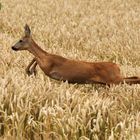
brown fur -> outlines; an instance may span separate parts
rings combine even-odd
[[[30,30],[28,26],[26,24],[25,29],[25,37],[22,38],[25,43],[23,44],[25,45],[20,44],[20,42],[16,43],[12,48],[14,50],[27,50],[35,56],[35,57],[29,65],[26,70],[26,72],[31,74],[36,71],[35,70],[37,64],[38,64],[44,73],[51,78],[58,80],[67,81],[70,83],[74,83],[87,84],[91,83],[108,84],[106,85],[123,83],[125,82],[129,84],[140,84],[140,78],[138,77],[133,77],[123,78],[120,73],[120,70],[117,64],[109,62],[95,62],[91,63],[91,62],[80,61],[70,60],[61,56],[47,53],[38,46],[31,37],[30,34]],[[32,69],[30,71],[30,67],[33,65]]]

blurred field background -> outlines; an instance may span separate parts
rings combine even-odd
[[[89,61],[109,61],[114,62],[120,65],[122,74],[126,76],[140,75],[140,0],[31,0],[1,0],[0,21],[0,140],[58,140],[140,140],[140,85],[121,85],[113,86],[109,88],[101,85],[74,85],[53,80],[49,78],[37,67],[38,73],[36,77],[32,76],[28,77],[25,72],[26,67],[33,57],[32,55],[25,51],[21,52],[13,52],[10,47],[24,35],[23,28],[26,23],[31,27],[33,37],[40,46],[48,52],[61,55],[70,59],[75,59]]]

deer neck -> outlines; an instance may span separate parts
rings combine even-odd
[[[36,58],[38,58],[42,59],[47,55],[49,54],[42,49],[33,41],[31,44],[32,44],[28,50],[31,54],[32,53]]]

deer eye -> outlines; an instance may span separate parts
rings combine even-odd
[[[23,40],[19,40],[20,43],[24,41]]]

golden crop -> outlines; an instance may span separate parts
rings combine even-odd
[[[23,34],[23,28],[26,23],[32,28],[32,35],[36,42],[44,49],[50,53],[58,54],[68,58],[89,61],[109,61],[114,62],[120,65],[123,75],[131,76],[136,75],[140,76],[140,0],[51,0],[1,0],[0,19],[0,136],[0,140],[25,140],[29,139],[34,140],[136,140],[140,139],[140,85],[121,85],[113,86],[109,88],[101,85],[74,85],[53,80],[49,78],[37,67],[38,73],[36,77],[32,76],[28,77],[25,72],[26,67],[33,57],[32,55],[25,51],[21,52],[12,52],[11,47]]]

